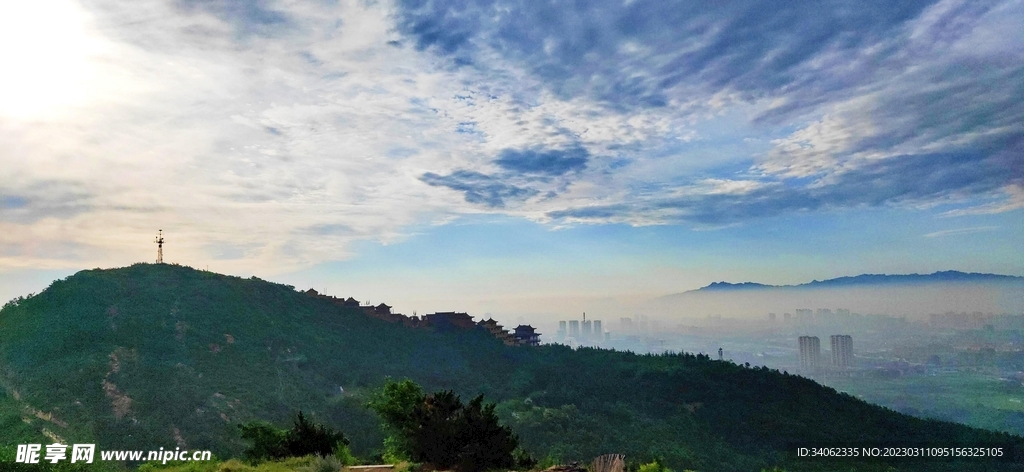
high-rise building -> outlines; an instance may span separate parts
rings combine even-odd
[[[593,333],[594,339],[599,341],[603,339],[603,333],[602,324],[601,320],[593,320]]]
[[[637,314],[634,318],[634,322],[636,326],[638,334],[644,335],[648,334],[648,320],[646,316],[642,314]]]
[[[559,321],[559,327],[556,336],[557,340],[560,341],[564,340],[567,336],[567,321]]]
[[[840,368],[846,368],[852,366],[853,360],[853,354],[852,337],[848,335],[833,335],[830,337],[831,343],[831,363],[833,367]]]
[[[582,339],[590,339],[592,332],[592,321],[588,320],[584,320],[582,323]]]
[[[774,323],[776,320],[776,313],[769,313],[768,316],[769,321]]]
[[[820,366],[820,341],[818,337],[814,336],[799,336],[799,345],[800,363],[802,371],[809,373],[817,372]]]
[[[796,322],[804,325],[813,323],[813,310],[809,309],[796,309],[795,312]]]
[[[579,325],[579,320],[571,320],[568,322],[569,330],[568,336],[578,340],[580,334]]]

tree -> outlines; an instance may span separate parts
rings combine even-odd
[[[309,422],[300,410],[296,418],[292,429],[287,432],[285,439],[285,446],[291,456],[304,456],[309,455],[328,456],[333,455],[339,446],[347,446],[349,442],[342,432],[336,431],[326,425]]]
[[[255,461],[259,461],[288,456],[288,451],[285,445],[286,435],[286,431],[275,428],[272,424],[262,421],[255,421],[239,425],[242,440],[251,441],[252,445],[244,451],[244,455],[250,460]]]
[[[424,396],[419,386],[408,380],[401,382],[389,382],[380,393],[367,405],[383,419],[386,427],[398,438],[397,444],[409,459],[419,462],[425,462],[442,469],[455,468],[460,471],[473,472],[495,468],[512,467],[518,462],[513,455],[518,445],[518,439],[509,428],[499,424],[494,404],[484,405],[482,394],[465,405],[453,391],[443,391]]]
[[[340,447],[346,446],[349,442],[342,432],[336,431],[326,425],[310,422],[300,410],[294,422],[293,427],[289,430],[281,430],[266,422],[256,421],[240,425],[242,439],[252,441],[252,446],[247,449],[244,454],[251,460],[257,461],[289,457],[299,457],[309,455],[330,456]]]
[[[407,379],[399,382],[389,380],[380,392],[374,395],[366,405],[381,418],[389,435],[385,440],[385,448],[384,455],[387,460],[401,459],[406,460],[413,459],[409,452],[413,449],[409,442],[416,428],[413,418],[413,414],[417,405],[423,402],[426,398],[420,386],[411,380]]]
[[[479,395],[466,405],[463,412],[464,429],[462,433],[466,446],[458,458],[458,470],[480,470],[484,468],[511,467],[517,465],[513,455],[518,445],[518,439],[508,427],[499,424],[494,404],[483,405],[483,396]],[[488,466],[477,468],[475,464],[482,464]]]

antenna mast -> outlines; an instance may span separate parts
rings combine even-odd
[[[158,230],[158,235],[154,242],[158,245],[157,259],[155,263],[162,264],[163,262],[162,246],[164,242],[164,238],[162,236],[162,229]]]

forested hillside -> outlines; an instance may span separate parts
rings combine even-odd
[[[270,282],[219,275],[180,266],[139,264],[127,268],[85,271],[56,282],[40,294],[9,302],[0,313],[0,443],[50,442],[43,434],[73,442],[95,442],[103,449],[152,449],[175,446],[212,450],[220,458],[237,457],[244,448],[237,425],[257,418],[286,425],[298,410],[345,432],[354,453],[365,458],[380,452],[384,436],[378,419],[366,406],[367,398],[389,378],[410,378],[428,390],[451,389],[467,399],[479,394],[498,404],[497,413],[519,436],[523,447],[535,457],[585,461],[605,452],[623,453],[636,460],[660,459],[671,468],[714,471],[755,470],[781,465],[790,470],[835,470],[824,462],[795,462],[789,457],[794,443],[866,441],[906,444],[923,441],[964,444],[990,442],[1024,444],[1021,438],[940,422],[916,419],[877,407],[796,376],[688,355],[643,356],[607,350],[506,346],[481,329],[441,332],[389,323]],[[899,463],[900,470],[968,470],[964,464]],[[1000,464],[1001,470],[1019,470],[1018,466]],[[864,470],[884,470],[884,464],[876,464]]]

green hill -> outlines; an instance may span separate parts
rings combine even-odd
[[[96,442],[100,449],[151,449],[181,447],[212,450],[220,458],[237,456],[244,447],[236,425],[256,418],[286,425],[297,409],[346,432],[357,455],[367,457],[379,451],[383,438],[378,419],[364,406],[369,393],[390,378],[410,378],[429,390],[452,389],[466,398],[480,394],[497,403],[500,417],[518,433],[525,449],[538,458],[585,460],[609,452],[625,453],[632,460],[662,459],[670,468],[714,471],[755,470],[780,465],[790,470],[838,470],[837,462],[795,461],[789,455],[797,442],[821,445],[860,441],[906,444],[925,441],[971,445],[995,442],[1024,446],[1022,438],[941,422],[917,419],[868,404],[800,377],[686,354],[655,356],[559,346],[507,347],[481,329],[440,332],[383,321],[280,284],[220,275],[179,266],[139,264],[121,269],[84,271],[56,282],[40,294],[8,303],[0,312],[0,445],[49,441],[55,436],[72,443]],[[896,463],[900,470],[971,470],[963,463]],[[885,470],[884,464],[874,463],[856,470]],[[975,462],[976,470],[993,470],[994,465]],[[1018,465],[999,464],[1000,470],[1024,470]]]

